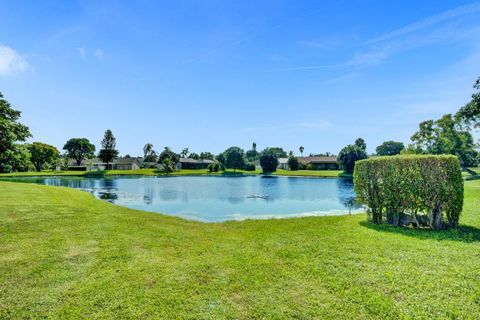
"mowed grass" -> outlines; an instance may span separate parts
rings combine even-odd
[[[127,209],[94,199],[90,194],[70,189],[21,183],[0,182],[0,318],[34,318],[71,319],[85,318],[140,319],[158,318],[173,319],[303,319],[320,318],[327,319],[476,318],[480,313],[480,180],[466,182],[465,207],[459,231],[420,231],[368,224],[364,214],[350,216],[233,222],[210,224],[182,220],[177,218]]]

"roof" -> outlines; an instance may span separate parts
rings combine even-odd
[[[320,157],[298,157],[298,160],[301,162],[305,164],[310,163],[338,163],[338,160],[336,156],[322,156]]]
[[[190,158],[180,158],[179,162],[182,163],[187,163],[200,164],[204,163],[208,164],[216,162],[215,161],[207,159],[198,159],[198,160]]]
[[[135,162],[139,162],[139,160],[135,157],[130,157],[128,158],[124,157],[120,157],[122,158],[118,158],[113,161],[114,164],[126,165],[133,164]]]

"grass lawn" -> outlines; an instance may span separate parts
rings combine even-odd
[[[419,231],[383,226],[374,226],[365,222],[365,215],[234,222],[207,224],[119,207],[96,199],[87,193],[71,189],[22,183],[0,182],[0,318],[74,318],[113,318],[117,319],[178,318],[204,319],[221,318],[309,319],[314,318],[349,319],[374,318],[475,318],[480,312],[480,180],[466,182],[465,205],[461,229],[453,231]]]

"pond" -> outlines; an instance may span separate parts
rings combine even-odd
[[[262,176],[228,177],[200,176],[165,177],[122,177],[88,178],[72,177],[31,177],[8,179],[9,180],[75,188],[90,192],[96,197],[125,207],[178,216],[183,218],[207,222],[216,222],[232,220],[299,217],[304,216],[341,215],[361,210],[354,202],[355,197],[352,180],[332,178],[268,177]]]

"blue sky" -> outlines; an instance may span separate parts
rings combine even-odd
[[[22,121],[30,127],[34,140],[52,144],[61,149],[66,140],[73,137],[87,137],[98,146],[106,128],[113,129],[121,154],[141,155],[144,143],[152,142],[157,150],[170,145],[175,151],[187,146],[194,152],[209,151],[217,153],[234,144],[248,149],[254,140],[260,150],[267,146],[281,146],[298,154],[298,147],[303,144],[306,153],[336,152],[359,136],[366,140],[369,152],[386,139],[408,142],[420,121],[440,117],[443,113],[454,112],[470,98],[474,81],[480,74],[480,2],[457,1],[218,1],[0,1],[0,90],[15,107],[23,112]]]

